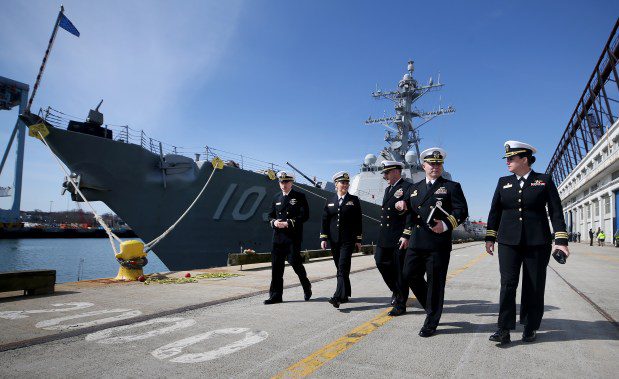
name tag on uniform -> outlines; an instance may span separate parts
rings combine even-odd
[[[328,206],[331,207],[335,206],[335,204],[333,203],[329,203]]]
[[[344,205],[354,205],[354,202],[353,201],[349,201]]]
[[[531,182],[531,186],[545,186],[546,184],[546,183],[540,180],[535,180],[532,184]]]
[[[440,188],[436,190],[435,195],[440,195],[447,194],[447,189],[444,187],[440,187]]]
[[[414,190],[412,194],[411,193],[411,197],[414,197],[418,195],[418,190]]]
[[[511,188],[513,186],[512,183],[509,183],[505,185],[501,188],[506,189]]]
[[[281,202],[278,202],[274,205],[278,206],[276,205],[281,205]]]

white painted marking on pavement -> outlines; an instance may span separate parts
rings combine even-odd
[[[36,324],[35,327],[47,330],[62,330],[82,328],[130,318],[138,316],[142,314],[142,312],[138,310],[122,309],[111,309],[109,310],[103,310],[95,311],[74,315],[68,316],[42,321]],[[69,320],[111,313],[119,313],[124,312],[116,316],[85,322],[74,324],[60,325],[61,322]]]
[[[181,363],[198,363],[216,359],[233,353],[258,343],[264,340],[268,337],[268,333],[264,331],[252,331],[248,328],[226,328],[200,334],[174,342],[157,349],[150,353],[156,358],[163,359],[173,357],[181,353],[187,347],[216,336],[245,333],[245,337],[241,340],[236,341],[232,343],[219,348],[201,353],[184,354],[170,360],[170,362]]]
[[[64,303],[50,304],[54,307],[69,306],[65,308],[48,309],[30,310],[4,311],[0,313],[0,318],[7,319],[19,319],[28,318],[30,314],[50,313],[57,312],[62,312],[75,310],[82,309],[90,307],[94,305],[93,303],[85,302],[72,302],[68,303]]]
[[[180,317],[174,317],[172,318],[158,318],[138,323],[105,329],[94,333],[88,334],[85,338],[86,341],[95,341],[102,344],[118,344],[133,341],[143,340],[160,335],[192,326],[197,322],[192,319],[187,319]],[[125,331],[129,329],[156,324],[158,323],[171,323],[172,325],[153,330],[140,334],[111,337],[113,334]]]

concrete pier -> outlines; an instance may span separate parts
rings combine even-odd
[[[395,318],[386,315],[390,294],[375,267],[373,256],[359,255],[352,259],[352,300],[335,310],[327,301],[335,289],[335,266],[331,260],[319,260],[306,265],[314,295],[310,302],[303,301],[303,293],[292,270],[286,268],[284,304],[262,305],[269,287],[270,271],[268,265],[243,266],[243,272],[234,267],[193,271],[193,275],[204,272],[229,272],[242,275],[225,279],[201,279],[197,283],[175,284],[112,283],[107,280],[60,284],[52,296],[17,297],[10,293],[0,295],[0,377],[31,377],[43,374],[54,377],[167,377],[171,376],[200,377],[429,377],[616,377],[619,365],[619,248],[570,244],[572,254],[565,266],[551,260],[548,270],[545,316],[536,342],[526,344],[520,341],[521,328],[512,333],[512,344],[499,348],[487,338],[496,328],[499,292],[498,259],[484,254],[482,242],[454,245],[446,290],[445,310],[437,334],[427,340],[417,335],[425,316],[415,300],[411,300],[408,314]]]

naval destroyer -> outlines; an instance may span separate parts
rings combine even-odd
[[[84,120],[48,107],[37,115],[28,113],[19,117],[29,126],[44,121],[49,131],[46,140],[52,150],[70,170],[80,189],[88,201],[102,201],[128,224],[143,241],[151,241],[173,224],[199,193],[214,169],[211,161],[217,156],[225,161],[224,169],[215,172],[205,191],[193,208],[171,233],[154,247],[153,251],[170,270],[182,270],[226,265],[228,253],[250,249],[261,252],[269,251],[271,235],[267,218],[272,196],[280,189],[272,173],[284,167],[207,147],[196,153],[147,137],[143,131],[105,124],[98,105]],[[377,240],[380,218],[380,205],[386,184],[379,171],[382,160],[395,160],[405,164],[403,175],[407,180],[418,181],[424,177],[419,158],[419,127],[438,116],[454,112],[452,106],[425,113],[412,106],[425,93],[440,89],[444,84],[431,81],[421,86],[413,77],[414,63],[409,60],[407,70],[394,91],[374,91],[373,98],[392,100],[395,104],[395,116],[367,120],[366,124],[381,124],[386,128],[385,147],[378,155],[368,154],[351,181],[351,192],[362,199],[363,219],[363,244],[371,244]],[[335,190],[332,182],[319,183],[303,175],[311,184],[294,183],[297,188],[306,194],[310,209],[310,218],[304,227],[303,249],[319,249],[320,219],[325,200]],[[454,233],[454,239],[477,237],[461,226]],[[75,201],[82,201],[65,177],[64,187]]]

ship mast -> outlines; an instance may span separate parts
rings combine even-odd
[[[437,84],[430,78],[427,85],[420,85],[413,77],[414,61],[410,60],[407,67],[408,72],[403,77],[398,84],[398,89],[385,92],[378,89],[371,95],[377,99],[388,99],[395,103],[395,116],[374,119],[370,116],[365,122],[366,125],[375,124],[382,124],[387,130],[385,141],[389,144],[380,152],[384,159],[402,162],[409,166],[413,162],[406,162],[405,155],[414,146],[417,166],[421,164],[419,159],[420,151],[419,146],[420,138],[418,132],[419,128],[439,115],[454,113],[455,109],[451,105],[446,108],[440,106],[437,110],[426,112],[413,108],[413,104],[420,98],[427,93],[434,90],[438,90],[444,85],[440,83],[440,75]],[[416,118],[421,119],[415,128],[413,122]]]

